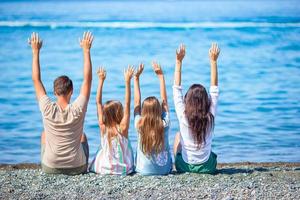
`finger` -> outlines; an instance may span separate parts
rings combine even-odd
[[[82,37],[82,41],[84,38],[85,40],[86,32],[84,32]]]
[[[94,36],[92,35],[89,42],[90,42],[90,44],[93,42]]]
[[[130,66],[130,73],[132,74],[135,70],[134,66]]]
[[[84,39],[86,40],[88,37],[89,31],[87,31],[86,30]]]
[[[158,69],[159,71],[158,64],[156,63],[154,63],[153,68],[153,69],[155,73]]]
[[[31,41],[29,37],[27,41],[29,45],[31,45]]]
[[[35,33],[34,41],[37,43],[38,41],[38,33]]]
[[[88,33],[88,38],[89,42],[92,36],[92,34],[90,30]]]
[[[31,41],[34,43],[35,41],[35,32],[32,33]]]
[[[142,72],[144,68],[144,64],[142,62],[141,64],[141,72]]]
[[[87,31],[86,38],[84,39],[89,40],[90,38],[90,31]]]
[[[151,64],[154,70],[155,66],[155,61],[152,61]]]

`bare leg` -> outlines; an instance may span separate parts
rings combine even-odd
[[[174,152],[174,156],[176,156],[177,153],[181,151],[180,136],[180,132],[177,132],[175,136],[174,143],[174,150],[173,148]]]

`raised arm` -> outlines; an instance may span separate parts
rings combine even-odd
[[[153,69],[159,79],[160,85],[160,92],[162,104],[162,108],[164,112],[168,112],[169,111],[167,99],[167,95],[165,83],[164,75],[160,65],[156,62],[153,61],[152,63]]]
[[[106,72],[104,68],[102,67],[100,67],[97,72],[97,73],[99,80],[97,89],[96,100],[97,110],[98,122],[101,129],[104,124],[103,118],[102,97],[102,92],[104,81],[106,77]]]
[[[39,100],[42,96],[46,94],[46,93],[45,89],[41,80],[41,76],[40,67],[39,56],[40,50],[42,46],[42,40],[40,39],[38,34],[33,32],[30,39],[28,39],[28,42],[32,49],[32,56],[33,54],[32,61],[32,78],[36,94],[37,99],[39,102]]]
[[[220,50],[217,44],[215,43],[214,42],[211,46],[211,48],[209,50],[210,63],[211,69],[211,86],[218,86],[218,76],[217,65],[217,61],[220,51]]]
[[[91,87],[92,79],[92,66],[90,52],[91,47],[93,40],[93,35],[90,33],[92,32],[84,32],[83,37],[82,39],[79,39],[80,45],[83,51],[84,62],[83,73],[83,81],[81,89],[80,94],[84,96],[88,99],[89,99]]]
[[[182,61],[185,55],[185,47],[182,43],[179,48],[179,49],[176,50],[176,64],[174,76],[174,83],[176,86],[180,86],[181,84],[181,73]]]
[[[120,125],[121,130],[124,137],[128,138],[128,132],[130,120],[130,108],[131,90],[130,86],[131,80],[131,79],[134,73],[134,69],[133,66],[127,66],[129,67],[125,70],[124,70],[125,88],[125,99],[124,110],[124,114],[122,119]]]
[[[137,115],[141,113],[141,94],[140,89],[139,78],[141,74],[142,73],[144,68],[144,64],[141,63],[138,68],[134,76],[134,115]]]

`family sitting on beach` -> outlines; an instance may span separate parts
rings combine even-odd
[[[41,135],[41,160],[42,170],[46,173],[57,173],[73,175],[89,171],[101,174],[117,174],[124,175],[136,172],[145,175],[164,175],[172,172],[172,161],[168,139],[170,122],[165,80],[162,68],[157,62],[152,62],[153,69],[159,81],[161,101],[153,96],[147,97],[141,104],[141,96],[139,80],[144,68],[143,63],[135,70],[133,65],[124,70],[125,88],[125,101],[124,106],[118,100],[110,100],[104,103],[102,101],[102,91],[107,72],[102,66],[97,72],[99,79],[96,98],[98,121],[100,132],[101,144],[91,164],[88,166],[89,150],[87,139],[83,129],[84,121],[91,90],[92,76],[92,68],[90,52],[93,40],[92,32],[85,32],[80,40],[80,45],[83,51],[84,62],[83,71],[83,81],[79,95],[73,103],[69,103],[73,92],[73,82],[66,76],[60,76],[54,80],[54,93],[57,99],[54,103],[48,96],[41,80],[39,53],[42,46],[42,41],[37,33],[33,33],[28,41],[32,48],[33,55],[32,66],[32,79],[43,120],[44,130]],[[198,83],[191,85],[184,97],[181,85],[181,74],[182,62],[185,55],[185,46],[181,44],[176,53],[176,65],[174,75],[173,95],[176,113],[179,123],[180,131],[175,135],[174,147],[175,167],[177,172],[210,173],[216,173],[217,155],[211,151],[211,147],[218,96],[218,84],[217,61],[220,50],[216,44],[212,44],[209,52],[211,72],[210,96],[203,85]],[[130,121],[131,78],[134,78],[134,125],[138,139],[135,160],[128,136]]]

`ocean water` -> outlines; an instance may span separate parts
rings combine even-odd
[[[0,163],[40,162],[40,137],[43,127],[31,79],[31,50],[27,43],[27,39],[33,31],[39,33],[44,41],[41,56],[42,79],[49,95],[53,98],[52,83],[58,75],[67,74],[74,82],[74,98],[78,95],[82,79],[82,55],[78,40],[83,31],[90,30],[95,36],[92,52],[93,72],[93,86],[84,128],[89,140],[91,159],[95,153],[100,143],[99,130],[97,123],[95,99],[97,81],[96,68],[102,64],[108,70],[104,88],[103,100],[115,99],[124,101],[124,84],[122,71],[129,63],[137,66],[139,62],[145,63],[146,68],[141,78],[142,98],[152,95],[159,96],[159,84],[150,66],[152,59],[160,62],[165,73],[171,115],[170,144],[172,145],[178,126],[172,98],[172,88],[175,59],[175,49],[181,43],[185,43],[187,50],[183,65],[183,86],[186,90],[193,83],[201,83],[209,87],[209,71],[208,48],[212,42],[217,42],[221,48],[221,54],[219,60],[219,76],[220,96],[213,143],[213,151],[217,153],[219,162],[262,161],[283,161],[300,162],[300,155],[300,5],[298,1],[236,1],[103,1],[97,2],[81,1],[71,2],[49,1],[0,1]],[[136,147],[136,134],[131,120],[129,136],[133,146]]]

